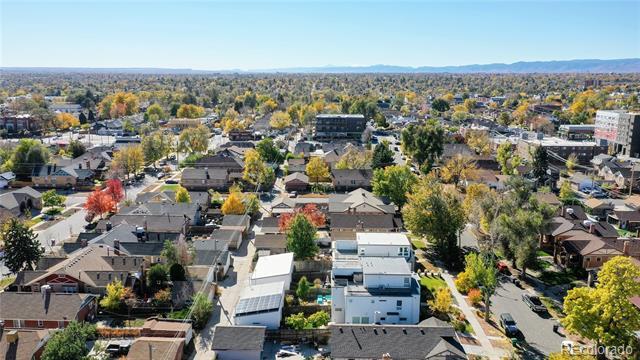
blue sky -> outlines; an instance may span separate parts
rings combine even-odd
[[[473,0],[463,1],[337,1],[301,0],[279,1],[157,1],[91,0],[61,1],[1,0],[0,66],[101,67],[147,67],[213,69],[259,69],[307,66],[384,64],[412,66],[439,66],[539,60],[559,60],[593,58],[606,59],[640,57],[640,0],[623,2],[609,1],[545,0],[533,2],[512,0],[492,1]]]

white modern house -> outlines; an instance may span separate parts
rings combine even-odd
[[[284,304],[285,293],[284,282],[279,281],[268,283],[251,285],[243,290],[233,313],[233,325],[247,325],[264,326],[269,329],[275,329],[279,328]]]
[[[420,299],[419,277],[412,270],[413,256],[407,235],[395,233],[358,233],[355,241],[342,240],[334,242],[333,254],[334,260],[332,270],[332,322],[340,324],[415,324],[419,322]]]
[[[293,270],[294,253],[284,253],[275,255],[263,256],[259,258],[250,279],[250,283],[253,285],[264,284],[275,282],[284,282],[284,289],[290,289]]]

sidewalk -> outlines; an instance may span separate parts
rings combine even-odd
[[[468,353],[485,356],[491,359],[500,359],[508,355],[504,350],[494,348],[488,337],[476,317],[472,308],[468,305],[463,296],[457,290],[454,281],[453,276],[446,272],[442,272],[442,276],[449,287],[460,309],[473,328],[475,336],[480,343],[480,346],[464,345],[463,346]]]

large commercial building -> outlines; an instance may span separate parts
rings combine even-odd
[[[585,164],[589,162],[594,157],[599,154],[606,153],[607,147],[599,144],[593,141],[579,141],[562,139],[557,137],[548,137],[541,134],[534,138],[527,136],[522,136],[518,139],[517,146],[517,152],[521,157],[530,161],[532,160],[531,155],[537,147],[543,147],[548,151],[562,158],[567,159],[570,155],[574,154],[580,163]]]
[[[364,115],[340,114],[320,114],[315,117],[313,136],[316,140],[348,139],[360,140],[366,127],[366,121]]]
[[[597,110],[595,125],[595,139],[599,144],[608,146],[612,153],[624,156],[635,157],[640,157],[640,113],[634,113],[618,110]]]

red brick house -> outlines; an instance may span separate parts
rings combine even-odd
[[[95,318],[97,306],[97,296],[90,294],[54,293],[46,290],[40,293],[28,292],[0,292],[0,319],[4,324],[4,329],[47,329],[64,328],[72,321],[90,321]]]

